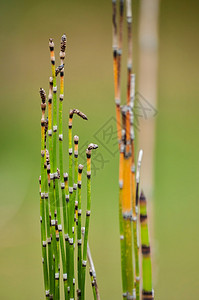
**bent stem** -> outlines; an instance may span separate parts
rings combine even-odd
[[[100,300],[100,298],[98,286],[97,282],[96,273],[93,260],[92,257],[90,249],[89,244],[87,244],[87,255],[90,267],[91,285],[92,283],[93,293],[94,299]]]

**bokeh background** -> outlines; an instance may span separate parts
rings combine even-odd
[[[66,85],[64,107],[66,127],[69,108],[77,107],[88,115],[89,123],[84,123],[76,119],[74,123],[74,132],[80,136],[80,147],[91,141],[95,142],[96,132],[114,116],[114,94],[113,87],[111,1],[103,0],[67,1],[24,1],[0,0],[0,53],[1,61],[0,84],[0,118],[1,126],[0,137],[1,141],[0,148],[0,300],[21,299],[43,299],[43,285],[40,240],[38,178],[40,171],[40,100],[38,92],[40,87],[48,89],[48,79],[50,72],[48,37],[54,37],[58,57],[61,34],[65,32],[68,37],[68,45],[65,71],[66,75]],[[199,191],[198,186],[199,162],[198,158],[199,138],[198,98],[199,86],[199,58],[198,54],[199,44],[199,6],[198,1],[162,0],[160,9],[159,30],[158,113],[156,117],[155,176],[153,252],[154,256],[154,284],[156,299],[185,300],[197,297],[199,289],[198,230]],[[101,156],[96,157],[96,174],[93,178],[93,194],[91,228],[89,237],[96,268],[102,299],[121,299],[120,256],[118,213],[118,155],[109,151],[99,142]],[[138,48],[137,44],[139,1],[133,4],[134,24],[134,58],[135,70],[138,70]],[[91,299],[90,287],[88,284],[88,299]],[[123,79],[123,93],[127,83]],[[67,157],[64,164],[67,171]]]

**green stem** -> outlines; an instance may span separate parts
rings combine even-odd
[[[140,196],[140,213],[141,233],[142,254],[142,271],[143,283],[142,298],[143,300],[148,299],[154,299],[152,285],[152,269],[151,260],[150,249],[149,234],[147,216],[147,206],[146,199],[143,193],[143,191]]]
[[[82,175],[83,165],[80,164],[78,168],[78,222],[77,235],[78,253],[78,257],[77,261],[78,269],[78,286],[79,296],[79,300],[81,300],[81,294],[82,276],[82,247],[81,230],[81,197]]]
[[[84,238],[83,251],[82,270],[82,289],[81,287],[82,295],[82,300],[86,299],[85,298],[85,279],[86,277],[87,251],[88,235],[90,219],[91,201],[91,150],[93,149],[97,149],[98,147],[98,145],[94,144],[89,144],[87,151],[86,149],[87,163],[87,207],[86,216],[85,229]]]
[[[47,247],[46,238],[46,232],[45,211],[45,171],[44,167],[45,161],[45,127],[46,123],[45,119],[46,99],[46,95],[44,90],[40,88],[40,94],[42,102],[41,105],[42,112],[41,125],[41,187],[40,206],[40,210],[41,230],[41,235],[42,251],[42,255],[44,279],[44,284],[46,293],[46,297],[49,296],[49,286],[48,273],[47,256],[46,245]]]

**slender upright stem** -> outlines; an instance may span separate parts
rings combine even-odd
[[[119,171],[119,214],[120,232],[120,238],[121,256],[121,262],[122,278],[122,282],[123,298],[126,299],[126,275],[125,256],[125,248],[124,233],[124,229],[122,212],[123,194],[123,175],[124,169],[123,171],[124,159],[124,148],[123,139],[122,142],[120,145],[120,152]]]
[[[87,116],[83,113],[77,109],[72,109],[74,110],[70,110],[69,117],[69,169],[69,219],[69,250],[70,255],[69,253],[70,260],[69,265],[69,279],[70,297],[73,298],[75,294],[74,291],[75,287],[74,268],[74,234],[75,226],[74,222],[75,204],[75,198],[77,186],[76,182],[73,186],[73,164],[72,155],[73,151],[72,144],[72,125],[73,115],[75,114],[85,120],[88,120]],[[77,178],[77,171],[75,175]]]
[[[119,28],[118,45],[118,54],[117,52],[118,60],[117,66],[118,68],[118,91],[117,98],[120,106],[121,96],[121,63],[122,53],[123,35],[123,22],[124,4],[124,0],[120,0],[119,5],[120,9],[119,10]]]
[[[53,85],[53,115],[53,126],[52,147],[52,151],[51,162],[52,168],[51,179],[53,182],[54,191],[53,191],[55,202],[54,200],[55,206],[55,208],[52,216],[50,217],[56,216],[57,200],[59,197],[57,194],[58,189],[54,187],[57,186],[57,181],[58,177],[57,173],[56,154],[56,142],[57,122],[57,95],[56,97],[57,92],[56,79],[55,68],[55,64],[54,43],[52,37],[49,41],[50,54],[52,71]],[[55,269],[55,299],[57,298],[58,300],[59,290],[59,248],[55,247],[54,249]],[[55,225],[55,221],[53,217],[53,224],[51,219],[51,223],[54,227]]]
[[[139,300],[140,298],[140,276],[139,257],[139,234],[138,217],[139,209],[138,205],[139,195],[140,174],[141,164],[142,160],[143,152],[141,149],[139,152],[137,165],[136,176],[136,194],[135,213],[135,218],[133,218],[134,239],[134,243],[135,261],[135,266],[136,284],[136,300]]]
[[[81,229],[81,216],[82,212],[81,207],[81,195],[82,179],[82,175],[83,165],[80,164],[78,168],[78,216],[77,231],[77,235],[78,253],[77,261],[78,271],[78,292],[79,300],[81,300],[81,294],[82,276],[82,248]]]
[[[139,203],[140,201],[140,213],[141,233],[142,254],[142,275],[143,279],[142,300],[154,299],[154,295],[152,287],[152,276],[151,259],[150,248],[149,235],[147,217],[147,208],[146,199],[143,192],[142,192],[140,196]]]
[[[74,212],[74,228],[77,227],[75,226],[78,218],[78,201],[76,199],[77,188],[78,178],[78,148],[79,138],[76,134],[74,137],[74,182],[73,187],[74,193],[73,198],[74,196],[74,205],[75,203]],[[74,239],[75,237],[75,229],[74,231]]]
[[[48,178],[49,174],[48,174],[50,170],[47,169],[47,168],[50,163],[49,158],[49,153],[47,149],[46,152],[45,157],[46,161],[45,180],[45,200],[46,218],[47,235],[48,253],[49,276],[50,290],[50,294],[52,297],[53,293],[54,285],[53,281],[54,281],[53,262],[53,257],[51,233],[51,223],[49,211],[49,202],[48,183]],[[47,127],[46,130],[47,132]]]
[[[62,130],[63,124],[62,118],[63,110],[64,89],[64,66],[63,68],[64,63],[66,44],[66,37],[64,34],[61,39],[61,43],[60,60],[61,65],[58,70],[59,73],[60,71],[60,86],[59,117],[59,158],[60,174],[61,186],[62,200],[63,214],[64,226],[64,230],[65,232],[66,222],[66,213],[65,192],[65,187],[63,171],[63,128]],[[63,277],[64,283],[65,299],[68,299],[67,277],[67,267],[64,248],[63,237],[61,237],[60,241],[61,243],[62,259],[63,265]],[[61,235],[62,235],[62,232],[60,231]]]
[[[87,161],[87,209],[86,214],[85,231],[84,238],[83,251],[82,270],[82,286],[81,290],[82,294],[82,300],[86,299],[85,298],[85,281],[86,275],[87,255],[87,251],[88,235],[90,219],[91,209],[91,152],[93,149],[97,149],[99,147],[95,144],[89,144],[89,145],[86,151]]]
[[[46,94],[44,90],[40,88],[40,94],[42,102],[41,105],[42,114],[41,123],[41,184],[40,205],[40,212],[41,232],[42,252],[43,271],[44,275],[44,283],[46,294],[46,298],[49,297],[49,284],[48,273],[47,256],[46,245],[47,247],[46,236],[46,222],[45,217],[46,219],[45,212],[45,205],[44,201],[45,197],[45,170],[44,166],[45,162],[45,127],[46,123],[45,119],[46,101]]]
[[[69,195],[68,178],[68,173],[64,173],[65,192],[65,196],[66,214],[66,224],[64,226],[65,241],[66,257],[66,262],[67,276],[68,278],[69,272],[69,264],[70,260],[69,247]]]
[[[127,300],[133,296],[134,280],[133,264],[132,247],[132,228],[131,224],[132,214],[132,202],[131,197],[132,193],[131,188],[131,159],[130,161],[131,153],[131,148],[129,142],[126,138],[127,137],[126,130],[127,117],[127,112],[130,108],[127,106],[123,106],[122,111],[122,120],[124,135],[124,149],[123,172],[123,186],[122,209],[123,223],[124,237],[124,241],[126,274],[126,294]]]
[[[50,88],[49,86],[48,106],[48,138],[49,154],[50,158],[49,165],[50,172],[49,177],[50,175],[49,188],[50,208],[50,212],[51,226],[50,228],[52,240],[52,254],[53,258],[52,265],[53,270],[52,272],[53,280],[51,279],[53,283],[50,289],[50,297],[52,298],[54,294],[55,290],[54,291],[55,285],[55,259],[57,251],[56,248],[56,243],[55,222],[54,214],[55,210],[54,185],[53,178],[54,180],[53,169],[53,156],[52,135],[52,103],[53,83],[53,79],[51,76],[49,79]],[[50,55],[53,57],[53,54]]]

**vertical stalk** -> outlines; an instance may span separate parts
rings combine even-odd
[[[82,270],[82,289],[81,287],[82,295],[82,300],[86,299],[85,298],[85,283],[86,273],[87,257],[87,253],[88,233],[89,227],[91,208],[91,151],[98,148],[98,145],[94,144],[89,144],[89,145],[86,151],[87,161],[87,209],[86,214],[85,231],[84,238],[83,251]]]
[[[50,77],[49,81],[50,87],[49,86],[48,106],[48,138],[49,154],[51,161],[49,161],[50,175],[49,189],[50,207],[50,211],[51,227],[50,227],[52,242],[52,254],[53,258],[52,265],[53,272],[52,270],[53,281],[51,278],[52,284],[50,288],[50,297],[52,300],[55,290],[54,292],[55,284],[55,267],[56,247],[56,243],[55,222],[54,216],[55,208],[54,192],[54,188],[53,177],[54,179],[53,172],[53,167],[52,169],[53,164],[53,160],[52,139],[52,101],[53,83],[53,79],[54,78]],[[53,53],[52,56],[53,58]]]
[[[47,236],[48,252],[49,276],[50,289],[50,293],[49,296],[53,294],[53,288],[54,284],[53,283],[54,279],[53,266],[53,257],[52,248],[51,229],[51,222],[49,212],[49,202],[48,183],[48,176],[47,172],[51,171],[50,170],[48,171],[47,167],[49,164],[49,153],[47,149],[45,154],[46,160],[45,180],[45,200],[46,218]],[[46,130],[47,132],[47,127]]]
[[[73,220],[73,237],[75,243],[76,227],[77,218],[78,208],[78,201],[76,199],[77,188],[78,174],[78,146],[79,138],[76,134],[74,137],[74,163],[73,161],[74,167],[74,175],[73,192],[72,208]]]
[[[117,0],[112,0],[112,15],[113,41],[112,45],[113,51],[113,62],[114,84],[114,92],[116,108],[116,119],[117,133],[119,145],[120,154],[119,171],[119,212],[120,234],[121,260],[121,267],[123,298],[125,299],[127,294],[126,293],[126,273],[125,252],[124,229],[122,212],[123,194],[123,172],[124,150],[124,145],[122,141],[122,131],[120,115],[121,91],[121,66],[122,44],[123,22],[123,13],[124,1],[120,0],[119,19],[119,33],[118,35],[117,20]]]
[[[78,201],[76,199],[77,186],[78,180],[78,146],[79,138],[76,134],[74,137],[74,182],[73,186],[74,192],[74,201],[75,205],[74,218],[74,224],[75,222],[74,226],[75,228],[76,221],[77,223],[78,215]]]
[[[50,54],[51,62],[52,73],[53,83],[53,114],[52,112],[53,118],[52,124],[53,129],[52,142],[52,151],[51,162],[52,168],[51,179],[53,182],[54,191],[53,191],[55,202],[54,200],[55,206],[55,210],[54,208],[53,216],[56,216],[57,212],[56,213],[57,204],[59,203],[56,203],[59,196],[57,194],[58,189],[57,186],[57,181],[58,177],[57,173],[56,156],[57,151],[56,150],[56,142],[57,122],[57,95],[56,97],[57,91],[56,81],[55,66],[54,43],[52,38],[50,38],[49,41]],[[59,291],[59,247],[56,246],[54,250],[55,260],[55,299],[58,299]],[[53,224],[51,220],[51,222],[54,227],[55,225],[55,221],[53,218]],[[57,236],[56,239],[57,241]]]
[[[83,165],[80,164],[78,168],[78,215],[77,232],[77,236],[78,254],[77,260],[78,272],[78,294],[79,300],[81,300],[81,288],[82,280],[81,282],[82,276],[82,248],[81,229],[81,213],[82,215],[81,206],[81,195],[82,179],[82,175]]]
[[[70,110],[69,117],[69,254],[70,259],[69,266],[69,282],[70,294],[70,298],[74,298],[75,293],[74,292],[75,287],[74,268],[74,223],[75,203],[75,198],[76,192],[77,184],[76,182],[73,187],[73,166],[72,154],[73,150],[72,145],[72,123],[73,115],[75,114],[85,120],[88,120],[87,116],[83,113],[77,109],[72,109],[74,110]],[[77,177],[77,171],[76,173],[75,177],[76,175]]]
[[[73,151],[72,144],[72,124],[73,114],[74,114],[73,110],[70,110],[69,117],[69,132],[68,136],[69,140],[68,145],[69,149],[69,259],[70,257],[69,266],[69,291],[70,299],[73,299],[75,295],[74,294],[73,284],[74,276],[74,243],[73,232],[74,226],[73,228],[74,221],[73,223],[74,218],[73,201],[73,164],[72,155]]]
[[[75,110],[70,110],[69,117],[69,122],[68,126],[69,130],[68,135],[68,144],[69,150],[68,148],[69,154],[69,187],[73,187],[73,177],[72,160],[72,151],[73,153],[72,144],[72,122],[74,111]]]
[[[62,201],[63,213],[64,227],[64,231],[65,233],[66,223],[66,212],[65,193],[65,187],[63,169],[63,128],[62,130],[63,124],[62,118],[63,110],[64,89],[64,69],[65,68],[60,68],[60,86],[59,117],[59,157],[60,175],[61,185]],[[67,268],[65,256],[64,244],[63,243],[63,238],[60,239],[62,252],[63,272],[64,287],[65,295],[65,299],[68,299],[67,280]],[[65,52],[66,46],[66,35],[63,35],[61,39],[61,44],[60,59],[61,67],[64,65]],[[60,232],[62,236],[62,232],[60,231]]]
[[[132,249],[132,229],[131,225],[132,213],[132,202],[131,198],[132,194],[131,187],[131,148],[129,142],[127,139],[127,131],[126,129],[127,119],[126,117],[129,110],[129,106],[123,106],[122,111],[122,116],[124,135],[124,149],[123,172],[123,186],[122,209],[123,222],[124,234],[125,263],[126,269],[126,296],[128,300],[133,296],[134,280],[133,264]]]
[[[46,231],[45,210],[45,205],[44,201],[45,197],[45,171],[44,167],[45,161],[45,127],[46,123],[45,119],[46,101],[46,94],[44,90],[40,88],[40,94],[42,102],[41,105],[42,114],[41,123],[41,184],[40,205],[40,212],[41,232],[42,252],[43,271],[44,275],[44,283],[46,295],[46,298],[49,297],[49,286],[48,273],[47,256],[46,245],[47,247],[46,236]]]
[[[68,174],[66,173],[64,173],[65,192],[65,197],[66,215],[66,224],[64,224],[65,243],[66,255],[66,262],[67,276],[68,278],[69,270],[69,263],[70,259],[69,254],[69,230],[68,232],[69,224],[69,196],[68,179]]]
[[[73,205],[72,200],[73,202],[73,187],[70,187],[69,185],[69,259],[70,257],[69,266],[69,272],[68,276],[69,284],[69,291],[70,299],[73,299],[74,297],[73,281],[74,277],[74,248],[73,231],[73,222],[74,214],[75,213],[71,214],[71,208]]]
[[[139,152],[137,165],[136,178],[136,194],[135,213],[135,218],[133,218],[134,237],[134,243],[135,261],[135,265],[136,283],[136,300],[139,299],[140,299],[140,277],[139,258],[139,236],[138,217],[138,213],[139,213],[138,209],[139,191],[140,175],[140,171],[143,153],[143,152],[141,149]]]
[[[62,71],[63,67],[63,65],[59,66],[56,70],[55,67],[54,44],[53,39],[50,39],[49,42],[50,51],[51,55],[52,77],[53,77],[53,156],[52,154],[53,160],[53,165],[54,189],[54,193],[56,201],[56,208],[55,213],[57,216],[57,221],[60,244],[62,261],[62,262],[64,269],[66,265],[65,258],[65,254],[63,238],[61,219],[60,206],[59,191],[58,180],[59,178],[57,170],[57,149],[56,145],[57,141],[57,93],[56,76]],[[55,275],[56,291],[56,295],[59,295],[59,279],[60,275],[59,264],[59,244],[57,244],[57,257],[55,257]],[[58,239],[56,236],[56,240]],[[61,117],[61,123],[62,119]],[[66,273],[65,271],[64,274]]]
[[[117,52],[118,61],[117,65],[118,69],[118,76],[117,74],[118,81],[117,100],[118,105],[120,105],[121,97],[121,64],[122,52],[123,34],[123,22],[124,4],[124,0],[120,0],[119,7],[120,7],[119,12],[119,29],[118,46],[118,54]],[[119,108],[118,110],[118,116],[120,113]],[[121,134],[120,132],[120,136],[121,138]]]
[[[154,295],[152,287],[152,278],[151,259],[150,250],[149,233],[148,229],[147,212],[147,206],[146,199],[143,192],[142,192],[140,196],[139,203],[140,201],[140,213],[141,233],[142,254],[142,269],[143,285],[142,296],[142,300],[154,299]]]
[[[113,40],[112,44],[113,54],[113,63],[114,83],[114,93],[116,108],[116,120],[117,132],[118,140],[121,141],[121,131],[120,112],[120,94],[118,90],[120,74],[119,75],[120,70],[118,66],[118,59],[120,55],[118,49],[117,27],[117,2],[116,0],[112,0],[112,14]]]
[[[122,212],[123,194],[123,175],[124,169],[123,171],[124,159],[124,144],[122,139],[122,143],[120,145],[120,152],[119,171],[119,214],[120,232],[120,239],[121,257],[121,261],[122,279],[122,285],[123,295],[123,299],[126,299],[126,275],[125,255],[125,248],[124,233],[124,229]]]

